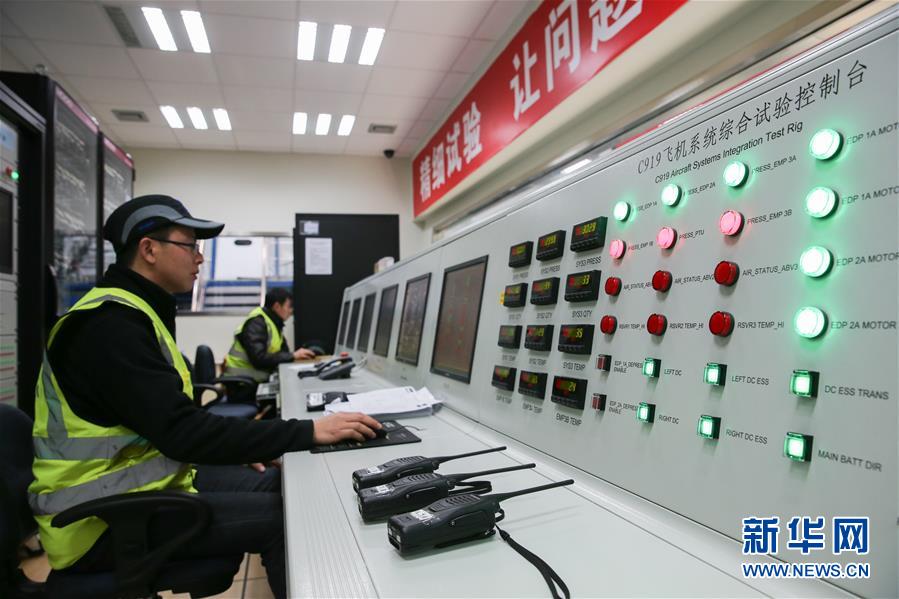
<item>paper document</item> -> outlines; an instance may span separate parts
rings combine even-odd
[[[399,387],[397,388],[382,389],[364,393],[348,395],[348,402],[334,402],[326,405],[325,409],[326,413],[347,412],[360,412],[382,419],[433,415],[443,403],[434,398],[430,391],[425,387],[416,391],[413,387]]]
[[[305,274],[310,275],[332,275],[332,239],[328,238],[315,237],[305,239]]]

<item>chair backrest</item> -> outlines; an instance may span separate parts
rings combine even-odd
[[[205,384],[209,384],[216,379],[216,370],[214,356],[211,348],[207,345],[198,345],[196,352],[194,364],[194,371],[193,380],[198,383]]]
[[[33,455],[32,429],[33,423],[30,417],[18,408],[5,404],[0,404],[0,559],[6,560],[14,556],[19,544],[37,528],[27,501],[27,489],[33,479],[32,469]]]

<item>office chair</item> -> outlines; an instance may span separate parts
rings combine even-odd
[[[17,545],[36,528],[27,503],[27,487],[33,478],[31,468],[33,458],[32,421],[24,412],[10,405],[0,404],[0,466],[3,475],[0,481],[0,534],[3,563],[0,581],[0,596],[16,598],[44,598],[101,599],[151,597],[164,590],[204,597],[224,592],[230,587],[243,559],[243,555],[173,561],[167,561],[175,551],[189,542],[207,526],[210,518],[209,506],[194,494],[164,491],[130,493],[102,498],[73,507],[55,516],[51,523],[55,526],[64,526],[90,516],[99,517],[108,524],[116,546],[116,569],[110,572],[88,573],[69,573],[64,570],[52,571],[44,585],[27,581],[15,563],[10,569],[10,559],[15,560]],[[167,514],[186,513],[192,517],[192,526],[160,547],[148,548],[148,523],[163,509]]]
[[[197,347],[192,373],[192,377],[194,388],[194,400],[197,405],[217,415],[249,419],[255,418],[259,410],[255,402],[230,401],[229,394],[237,394],[249,397],[254,399],[257,385],[256,381],[249,377],[237,376],[226,376],[216,377],[216,370],[214,357],[211,348],[205,344]],[[213,401],[203,405],[201,399],[203,391],[212,391],[217,395]],[[228,394],[218,385],[224,385]]]

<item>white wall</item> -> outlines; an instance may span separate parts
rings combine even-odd
[[[274,233],[292,234],[296,212],[398,214],[400,223],[400,259],[426,248],[429,239],[420,226],[412,222],[411,166],[409,159],[243,152],[197,151],[128,148],[134,159],[136,172],[135,195],[158,193],[171,195],[182,201],[195,216],[225,222],[225,234]],[[181,316],[177,321],[179,347],[192,358],[199,343],[210,345],[220,362],[230,345],[234,329],[242,322],[243,316]],[[285,327],[292,338],[292,322]]]

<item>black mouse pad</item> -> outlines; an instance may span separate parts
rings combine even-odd
[[[332,444],[314,446],[309,453],[320,453],[350,450],[420,442],[420,438],[394,420],[381,421],[382,426],[382,430],[386,431],[386,436],[360,442],[353,440],[347,440]]]

